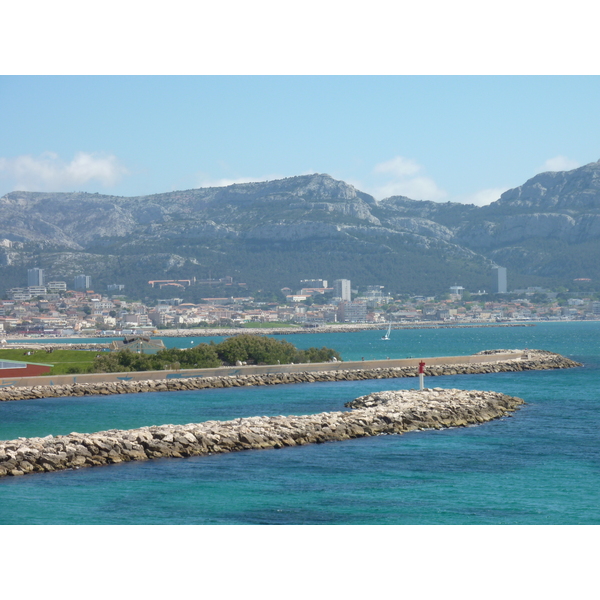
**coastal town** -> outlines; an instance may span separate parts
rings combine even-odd
[[[221,328],[276,327],[315,329],[327,326],[380,327],[416,324],[482,324],[536,321],[595,320],[600,319],[600,299],[596,293],[575,293],[562,289],[552,290],[536,287],[507,291],[506,269],[498,269],[496,290],[492,292],[468,290],[459,285],[452,286],[444,293],[434,296],[387,294],[383,285],[372,285],[355,289],[349,279],[336,279],[331,284],[325,279],[300,280],[294,288],[286,287],[270,302],[251,294],[239,295],[243,287],[233,286],[231,277],[218,280],[238,294],[220,297],[205,297],[195,303],[189,302],[180,297],[168,297],[143,301],[128,297],[125,284],[115,284],[100,292],[93,289],[91,276],[79,275],[72,281],[45,281],[43,269],[33,268],[24,273],[28,286],[8,290],[0,303],[0,333],[4,338],[17,337],[113,336],[159,332],[165,335],[178,331]],[[183,292],[197,282],[191,280],[148,281],[148,288],[164,290],[165,296]]]

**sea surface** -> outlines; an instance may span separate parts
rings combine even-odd
[[[339,350],[345,360],[441,356],[468,354],[487,349],[542,349],[558,352],[585,364],[580,369],[425,378],[429,387],[491,390],[521,397],[527,404],[510,417],[473,427],[382,436],[275,450],[254,450],[214,456],[157,460],[0,479],[0,524],[534,524],[600,524],[600,322],[565,322],[539,324],[529,327],[393,330],[389,342],[380,339],[384,331],[276,336],[302,348],[327,346]],[[342,410],[346,401],[377,390],[413,388],[415,378],[379,380],[37,400],[0,403],[0,439],[88,432],[261,415],[306,414]],[[167,346],[189,347],[214,338],[191,338],[163,338]]]

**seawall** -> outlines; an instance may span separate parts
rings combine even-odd
[[[364,361],[286,365],[256,366],[170,371],[93,374],[82,376],[35,377],[0,381],[0,401],[11,401],[57,397],[137,393],[283,384],[411,377],[417,377],[419,358],[377,361]],[[425,358],[425,377],[435,376],[525,371],[576,367],[580,364],[558,354],[541,350],[515,351],[497,350],[466,356]],[[62,384],[61,379],[68,381]]]
[[[0,477],[8,475],[15,476],[38,472],[46,472],[166,457],[189,457],[244,450],[277,448],[387,434],[402,434],[413,430],[436,429],[473,425],[506,416],[525,402],[521,399],[493,392],[434,389],[380,392],[361,397],[347,404],[353,410],[310,415],[242,418],[229,421],[209,421],[197,424],[152,426],[129,430],[112,430],[90,434],[76,433],[55,437],[51,435],[41,438],[21,438],[0,443]]]

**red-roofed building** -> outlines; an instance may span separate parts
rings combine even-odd
[[[0,359],[0,380],[4,378],[29,377],[43,375],[49,373],[53,365],[36,363],[31,363],[19,361],[3,359]]]

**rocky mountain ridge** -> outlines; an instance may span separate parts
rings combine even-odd
[[[0,239],[11,240],[13,247],[0,246],[0,265],[23,267],[33,260],[50,262],[52,254],[76,253],[93,268],[101,263],[127,262],[130,269],[149,261],[153,255],[169,255],[170,261],[157,260],[155,277],[195,265],[199,273],[213,267],[243,273],[244,266],[260,270],[262,251],[266,268],[281,252],[298,264],[291,270],[302,272],[305,264],[306,278],[319,275],[311,271],[321,263],[346,269],[367,257],[386,264],[412,260],[431,272],[447,272],[450,279],[461,278],[461,268],[483,283],[496,263],[509,268],[512,272],[552,278],[600,276],[594,261],[577,259],[580,247],[586,246],[585,257],[600,249],[600,161],[567,172],[541,173],[517,188],[505,192],[496,202],[484,207],[454,203],[418,201],[399,196],[379,200],[325,174],[304,175],[274,181],[238,184],[225,187],[193,189],[131,198],[83,193],[11,192],[0,199]],[[410,272],[395,265],[387,279]],[[350,273],[330,273],[330,277],[350,277]],[[386,277],[386,267],[382,265],[379,276]],[[286,272],[280,264],[272,271]],[[390,281],[380,282],[390,288]],[[24,250],[15,249],[20,242]],[[67,277],[65,269],[58,275]]]

